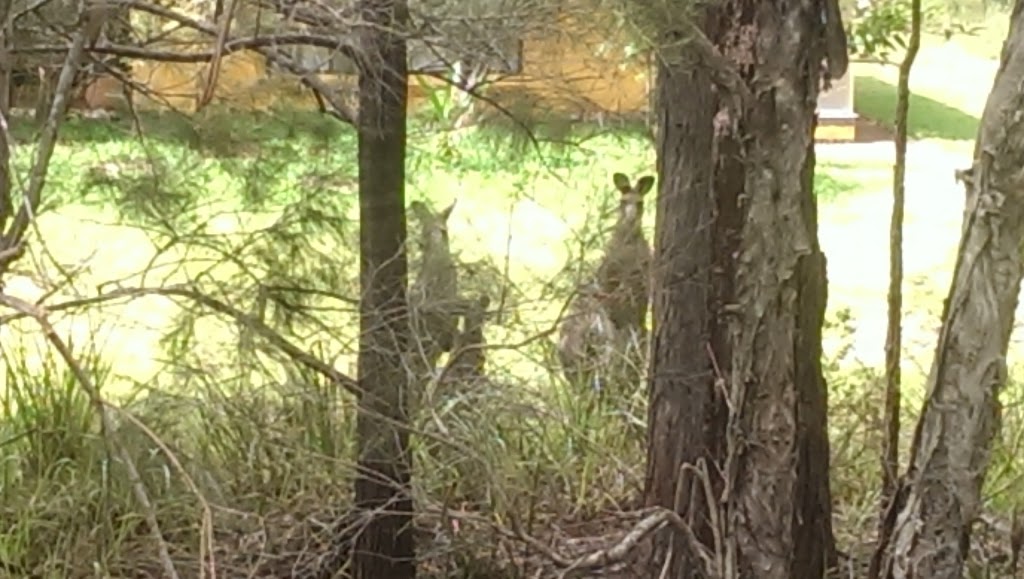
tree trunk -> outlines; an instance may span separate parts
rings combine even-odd
[[[902,330],[903,236],[905,196],[905,182],[910,90],[909,84],[910,76],[920,45],[921,13],[921,0],[911,0],[912,25],[906,53],[899,67],[895,125],[895,160],[893,168],[893,207],[891,216],[889,245],[890,257],[889,284],[887,302],[887,329],[885,347],[885,379],[886,385],[883,410],[883,435],[881,467],[883,500],[887,500],[894,492],[899,469],[899,455],[898,451],[900,426]]]
[[[679,505],[677,497],[692,497],[699,487],[691,476],[680,476],[680,465],[697,463],[701,458],[715,465],[722,454],[725,418],[721,393],[715,386],[714,364],[709,353],[715,352],[723,365],[728,363],[728,343],[712,313],[731,300],[728,271],[732,260],[720,260],[730,242],[726,219],[713,219],[717,212],[713,165],[714,133],[711,122],[718,105],[710,75],[704,68],[688,66],[682,54],[670,54],[665,50],[658,60],[655,88],[658,181],[652,306],[654,319],[651,340],[649,427],[645,500],[648,506],[664,506],[684,513],[701,541],[710,544],[712,529],[708,523],[708,502],[697,498]],[[655,573],[673,553],[671,578],[701,578],[699,561],[675,533],[666,530],[658,535],[651,567]],[[719,478],[712,481],[720,490]],[[714,276],[716,264],[721,270]]]
[[[885,390],[882,416],[883,434],[881,461],[881,516],[879,520],[879,534],[885,534],[886,509],[896,494],[899,470],[899,448],[901,425],[902,376],[901,371],[902,349],[902,327],[903,241],[906,161],[908,140],[908,124],[910,96],[910,77],[920,46],[922,17],[921,0],[910,0],[911,27],[907,49],[899,68],[895,122],[895,161],[893,167],[893,207],[891,215],[889,245],[890,256],[889,287],[887,301],[887,327],[885,347]],[[878,579],[880,558],[875,556],[870,560],[868,579]]]
[[[971,526],[979,510],[980,495],[999,421],[998,392],[1007,380],[1006,356],[1024,269],[1020,250],[1024,241],[1024,179],[1019,170],[1024,161],[1024,119],[1019,112],[1024,106],[1024,0],[1016,0],[1000,66],[981,121],[972,170],[963,174],[968,193],[961,242],[921,416],[915,432],[909,469],[888,513],[879,547],[883,576],[898,579],[960,579],[968,552]]]
[[[669,577],[812,579],[822,577],[834,557],[828,477],[829,451],[826,426],[826,392],[820,364],[822,327],[826,297],[825,260],[818,245],[816,204],[813,192],[815,109],[824,50],[821,4],[724,0],[703,9],[695,22],[701,32],[667,31],[666,40],[688,39],[681,55],[664,49],[658,74],[660,188],[656,237],[655,319],[652,349],[649,460],[646,493],[648,503],[676,509],[690,524],[699,543],[717,556],[710,569],[699,563],[684,536],[666,530],[656,543],[654,564],[660,567],[667,553],[673,553]],[[706,469],[713,496],[706,497],[697,483],[702,476],[683,466],[702,458],[711,461]],[[734,93],[750,91],[745,99]]]
[[[0,22],[9,23],[0,25],[0,32],[0,117],[9,124],[12,93],[12,85],[13,59],[10,51],[13,26],[9,22],[9,16],[12,10],[13,0],[0,0]],[[8,221],[13,214],[13,203],[10,155],[10,144],[8,140],[8,129],[0,130],[0,235],[6,230]],[[0,280],[0,288],[2,288],[2,280]]]
[[[405,177],[407,79],[406,44],[399,30],[407,20],[407,7],[403,0],[362,0],[363,19],[370,24],[363,30],[363,56],[359,84],[358,145],[360,221],[360,270],[362,291],[358,369],[361,392],[357,422],[360,470],[355,484],[356,506],[370,518],[355,540],[354,575],[357,579],[408,579],[416,576],[412,514],[413,507],[409,489],[411,473],[407,402],[408,376],[403,363],[410,340],[407,295],[408,266],[404,248],[407,234],[404,185]]]

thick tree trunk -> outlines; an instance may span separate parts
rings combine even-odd
[[[647,503],[674,508],[693,526],[698,541],[717,555],[716,569],[702,569],[680,534],[657,542],[654,563],[662,564],[670,541],[676,541],[670,577],[821,578],[834,556],[828,476],[829,452],[826,425],[826,392],[820,364],[822,326],[826,299],[825,260],[818,246],[816,204],[813,192],[815,107],[824,52],[821,3],[785,3],[724,0],[704,10],[697,22],[705,38],[690,39],[682,59],[664,53],[658,79],[660,189],[656,238],[657,254],[654,340],[652,352]],[[683,465],[707,457],[714,497],[706,497]],[[751,92],[740,107],[724,85],[730,76]],[[727,58],[718,58],[703,43]],[[721,84],[711,90],[711,77]]]
[[[715,258],[730,254],[715,247],[729,244],[724,220],[715,220],[713,130],[711,122],[718,105],[709,72],[682,61],[683,55],[665,53],[659,60],[656,81],[657,120],[659,193],[657,197],[653,309],[654,319],[651,341],[649,432],[645,493],[647,506],[665,506],[686,514],[700,540],[710,544],[712,531],[708,523],[708,502],[700,499],[698,482],[692,477],[680,477],[680,465],[697,463],[701,458],[714,465],[721,453],[725,419],[720,389],[715,387],[714,365],[710,352],[714,351],[724,365],[728,360],[728,344],[712,313],[731,300],[726,270],[732,261],[727,259],[715,276]],[[673,554],[671,578],[701,577],[699,561],[678,536],[667,530],[658,535],[651,571],[660,569],[669,553]],[[695,500],[678,505],[678,498],[696,496]]]
[[[1024,163],[1024,67],[1024,0],[1016,0],[1000,67],[982,118],[972,170],[964,177],[968,189],[961,244],[922,412],[915,434],[910,466],[886,518],[879,554],[882,558],[882,576],[897,579],[960,579],[968,552],[971,526],[978,512],[981,489],[988,466],[992,442],[998,430],[998,394],[1006,379],[1006,356],[1024,269],[1021,252],[1024,245],[1024,177],[1019,169]]]
[[[412,519],[412,502],[409,492],[411,461],[409,445],[407,396],[408,376],[403,363],[409,343],[410,330],[406,292],[408,272],[404,248],[407,234],[404,187],[405,173],[407,80],[406,43],[395,29],[406,22],[407,8],[403,0],[362,0],[363,18],[373,26],[365,29],[363,39],[363,58],[359,83],[360,105],[358,124],[361,279],[362,291],[359,360],[360,409],[357,421],[360,472],[355,484],[357,507],[369,515],[368,523],[358,534],[354,558],[354,576],[358,579],[408,579],[416,576]]]

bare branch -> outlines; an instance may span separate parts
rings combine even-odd
[[[354,48],[342,41],[328,36],[308,34],[283,34],[268,36],[256,36],[225,41],[221,51],[184,52],[169,50],[159,50],[135,46],[110,44],[89,49],[92,53],[162,62],[189,63],[199,63],[212,62],[218,57],[245,50],[259,50],[279,46],[298,45],[311,46],[336,50],[351,58],[355,57]],[[50,53],[62,53],[68,51],[67,46],[50,45],[24,47],[11,50],[15,54]]]
[[[162,288],[143,288],[117,289],[98,296],[68,301],[48,308],[49,311],[69,310],[125,298],[155,295],[184,297],[220,314],[224,315],[250,328],[264,339],[297,363],[326,377],[357,396],[361,392],[356,381],[325,362],[313,356],[280,334],[261,320],[236,308],[184,285]],[[18,313],[0,316],[0,327],[23,317],[33,317],[31,313],[15,308]]]
[[[226,14],[219,14],[215,16],[224,19],[219,24],[219,29],[215,44],[210,68],[202,94],[199,96],[196,107],[197,111],[209,104],[213,97],[216,90],[222,58],[226,54],[224,51],[237,5],[237,0],[230,0],[229,8]]]
[[[690,527],[678,514],[668,509],[656,508],[639,512],[644,517],[611,546],[596,550],[576,558],[567,557],[535,537],[526,534],[514,519],[511,530],[492,525],[497,532],[505,537],[521,541],[563,570],[560,576],[564,576],[571,571],[602,569],[623,562],[636,551],[643,541],[652,534],[666,525],[673,527],[684,535],[692,547],[699,547],[700,543]],[[711,557],[705,552],[701,552],[702,556],[707,563]],[[459,516],[453,511],[453,515]]]
[[[40,204],[47,171],[57,142],[58,134],[64,118],[68,97],[76,74],[84,57],[86,40],[85,26],[74,35],[74,40],[66,56],[57,85],[48,117],[41,134],[36,156],[30,174],[28,187],[13,223],[0,241],[0,251],[13,249],[19,245]],[[8,217],[14,209],[12,206],[0,208]],[[0,261],[0,278],[6,270],[7,265]]]
[[[306,70],[292,59],[276,48],[273,42],[257,44],[250,47],[273,63],[296,75],[303,86],[307,87],[316,95],[322,111],[343,122],[355,124],[357,112],[340,97],[337,90],[333,89],[318,77],[314,71]],[[114,4],[135,9],[168,19],[179,24],[183,27],[215,37],[219,32],[217,28],[161,6],[139,0],[111,0]],[[339,50],[359,66],[360,61],[355,51],[338,39],[344,36],[339,34],[320,46],[327,48]],[[317,46],[316,41],[317,35],[304,35],[305,41],[293,43]],[[261,37],[282,40],[286,40],[288,35],[283,37]],[[226,49],[230,48],[231,42],[226,41]],[[197,62],[209,61],[208,57]],[[328,37],[319,36],[321,40]]]

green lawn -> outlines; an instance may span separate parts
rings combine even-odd
[[[72,122],[56,155],[48,182],[49,211],[38,222],[47,249],[62,263],[84,265],[74,285],[85,294],[113,281],[150,286],[202,279],[232,302],[247,295],[246,271],[304,279],[323,290],[340,289],[356,296],[355,242],[356,226],[354,139],[350,133],[313,115],[222,117],[212,114],[200,123],[201,133],[173,115],[147,119],[156,130],[143,142],[131,138],[128,128],[87,120]],[[613,210],[616,197],[609,177],[615,170],[637,175],[653,166],[653,153],[641,138],[625,135],[590,136],[578,146],[543,144],[540,154],[515,140],[488,134],[474,135],[454,146],[450,136],[423,128],[414,132],[410,147],[408,196],[439,207],[458,200],[449,228],[453,246],[470,265],[465,285],[486,287],[511,300],[505,316],[518,320],[518,340],[551,324],[562,305],[547,286],[557,281],[568,296],[567,276],[561,275],[583,251],[590,258],[600,247],[593,230]],[[150,297],[111,308],[108,317],[92,314],[59,324],[83,344],[98,325],[117,329],[104,336],[104,352],[117,361],[116,370],[131,381],[147,381],[162,370],[159,337],[176,308],[166,299]],[[354,319],[349,314],[334,314],[334,346],[350,343],[342,358],[350,357]],[[24,279],[14,279],[9,288],[33,299],[43,292]],[[270,245],[287,258],[277,261],[249,244]],[[273,235],[254,242],[252,232],[273,226]],[[17,157],[23,170],[30,150],[21,148]],[[509,280],[494,284],[495,269]],[[517,354],[497,352],[498,363]],[[25,138],[30,130],[23,126],[15,133]],[[222,332],[202,331],[208,340]]]
[[[322,288],[327,277],[354,296],[356,212],[353,138],[345,129],[327,129],[307,115],[283,119],[255,115],[250,119],[212,117],[204,120],[203,146],[196,146],[189,132],[164,119],[151,121],[160,131],[142,144],[127,137],[127,129],[85,120],[72,123],[55,159],[49,182],[50,210],[38,222],[48,250],[62,263],[84,266],[75,286],[85,294],[111,282],[152,286],[189,280],[232,279],[233,288],[213,284],[233,300],[248,295],[243,270],[279,268]],[[416,130],[411,147],[408,196],[439,206],[458,200],[449,226],[453,247],[470,263],[468,285],[488,286],[510,300],[507,318],[516,322],[505,329],[494,327],[492,339],[518,340],[547,328],[560,310],[580,254],[592,259],[601,248],[595,227],[608,222],[616,200],[609,175],[616,170],[637,176],[654,166],[653,152],[640,135],[603,134],[582,139],[579,146],[544,144],[540,153],[506,139],[485,134],[468,136],[447,159],[436,152],[450,148],[445,136]],[[133,382],[150,380],[164,366],[157,342],[177,308],[165,298],[147,297],[110,308],[108,318],[92,313],[61,324],[82,344],[98,325],[105,328],[104,351],[118,362],[115,368]],[[865,224],[858,204],[889,186],[889,161],[883,157],[849,160],[822,154],[817,180],[823,216],[822,235]],[[337,267],[309,263],[299,247],[278,248],[292,257],[278,265],[258,251],[236,249],[251,243],[246,232],[269,226],[305,203],[324,213],[319,220],[332,222],[325,234],[323,224],[312,226],[318,247],[305,249],[338,258]],[[527,365],[516,352],[498,352],[498,364],[513,364],[533,377],[544,373],[542,360]],[[24,279],[12,280],[11,289],[33,298],[43,293]],[[646,204],[648,233],[653,236],[653,203]],[[288,239],[303,227],[293,223],[278,233]],[[354,337],[344,330],[335,337],[339,348]],[[351,315],[338,315],[338,325],[355,327]],[[113,167],[120,173],[112,178],[97,176]],[[264,143],[258,151],[245,150],[253,143]],[[148,154],[158,160],[154,169],[146,160]],[[842,296],[845,289],[833,286],[833,295]],[[220,331],[207,331],[205,337],[222,335]],[[172,248],[158,248],[173,239]],[[224,157],[226,151],[244,155]]]
[[[241,279],[246,268],[305,276],[322,286],[327,279],[354,294],[355,174],[353,135],[344,128],[307,113],[255,114],[245,117],[210,113],[198,123],[174,113],[144,117],[145,140],[134,139],[129,126],[81,119],[68,125],[48,181],[48,208],[39,225],[49,251],[62,263],[84,266],[76,285],[80,293],[116,280],[136,284],[144,271],[147,285],[227,277],[238,287],[222,289],[232,299],[252,299]],[[508,315],[519,327],[492,328],[494,333],[513,340],[544,329],[556,315],[569,282],[566,273],[582,253],[592,258],[599,247],[594,226],[613,209],[614,197],[609,175],[616,170],[636,175],[654,166],[653,152],[639,133],[576,134],[579,145],[542,144],[540,152],[521,140],[488,132],[456,138],[420,125],[411,134],[408,196],[438,205],[459,201],[450,226],[453,244],[465,260],[509,279],[494,286],[494,275],[476,281],[510,299]],[[892,146],[822,147],[817,179],[823,242],[834,256],[831,268],[831,311],[848,308],[877,323],[883,285]],[[948,164],[965,167],[990,78],[979,77],[994,67],[954,44],[926,44],[913,78],[911,137],[930,140]],[[83,315],[61,325],[82,344],[99,325],[105,327],[104,350],[130,382],[148,381],[164,367],[158,341],[176,307],[164,298],[148,297],[119,305],[111,316]],[[909,274],[943,279],[941,273],[956,235],[956,189],[948,173],[930,169],[937,160],[911,156],[911,204],[918,197],[915,182],[929,190],[920,210],[943,213],[926,217],[920,235],[929,237],[927,227],[945,227],[950,244],[921,244],[922,257],[908,245]],[[337,256],[339,267],[307,264],[301,248],[287,248],[291,266],[274,265],[259,251],[237,252],[248,243],[243,235],[311,204],[331,223],[330,232],[317,231],[319,256]],[[856,102],[860,115],[890,123],[895,93],[895,70],[874,65],[856,65]],[[544,373],[541,360],[525,365],[514,353],[496,354],[533,377]],[[945,87],[949,64],[961,66],[972,80]],[[17,278],[9,286],[31,298],[42,291]],[[15,135],[26,142],[32,134],[30,126],[15,126]],[[337,326],[352,327],[352,315],[338,313]],[[337,347],[352,341],[351,331],[334,337]],[[290,239],[303,227],[292,224],[281,234]],[[647,204],[648,230],[653,229],[653,204]],[[22,169],[30,151],[23,147],[18,157]],[[911,211],[908,228],[922,220]],[[172,248],[157,251],[159,246],[173,239]]]
[[[934,139],[950,141],[973,141],[998,64],[997,59],[978,55],[981,46],[979,38],[962,36],[947,42],[936,36],[929,35],[925,38],[911,75],[911,87],[910,134],[913,139]],[[898,73],[897,67],[865,63],[855,63],[851,66],[855,75],[855,107],[860,115],[891,125],[894,116]],[[999,42],[989,36],[987,45],[998,47]]]

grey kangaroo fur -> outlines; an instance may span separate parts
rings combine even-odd
[[[646,319],[650,301],[652,250],[643,233],[643,198],[654,186],[654,176],[643,176],[633,185],[624,174],[614,173],[613,183],[621,195],[617,221],[605,248],[605,254],[594,281],[581,285],[561,325],[557,351],[564,375],[570,383],[583,384],[601,390],[613,370],[618,356],[630,350],[630,344],[635,345],[634,352],[644,352],[646,347]]]
[[[616,172],[613,176],[614,185],[621,195],[617,221],[605,249],[605,255],[597,271],[597,280],[603,295],[603,303],[616,330],[624,340],[634,336],[640,340],[646,338],[646,323],[651,291],[651,272],[653,257],[652,249],[643,232],[642,225],[644,196],[654,187],[654,176],[642,176],[633,185],[627,176]]]
[[[596,390],[601,390],[606,380],[606,374],[612,363],[617,343],[617,334],[611,319],[603,305],[600,287],[596,281],[590,281],[579,286],[561,323],[556,351],[565,377],[570,384],[590,387]]]
[[[459,297],[458,270],[449,245],[447,222],[454,208],[455,203],[436,213],[427,208],[423,203],[415,201],[409,207],[421,224],[420,242],[422,253],[420,268],[409,292],[409,301],[415,335],[420,341],[420,355],[428,368],[433,369],[442,352],[451,352],[457,335],[461,301]]]
[[[487,345],[484,329],[488,316],[487,310],[491,302],[487,295],[481,295],[475,300],[468,300],[462,319],[462,328],[456,337],[454,347],[445,372],[446,379],[462,382],[478,381],[486,376],[486,358],[485,349]]]

